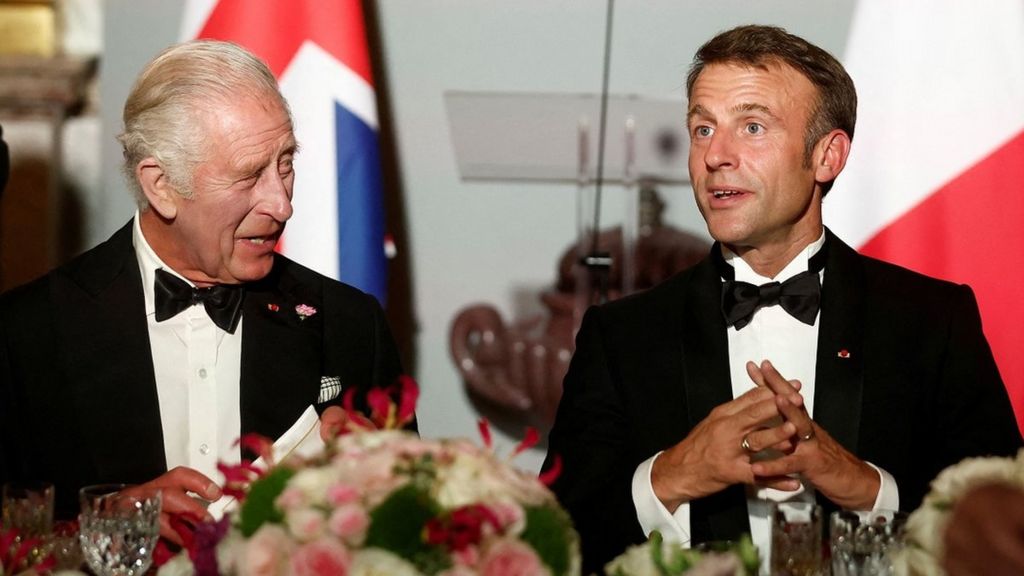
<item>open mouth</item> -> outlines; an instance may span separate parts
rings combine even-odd
[[[740,191],[734,190],[713,190],[712,194],[715,199],[723,199],[738,196],[745,193]]]
[[[239,239],[242,242],[257,246],[261,246],[265,244],[275,245],[280,236],[280,232],[276,232],[268,235],[244,237]]]

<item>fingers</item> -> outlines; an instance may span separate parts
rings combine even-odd
[[[343,429],[347,420],[347,416],[343,409],[337,406],[330,406],[324,410],[320,417],[320,436],[323,441],[327,442],[336,438]]]
[[[213,501],[219,499],[222,494],[220,487],[208,477],[193,469],[183,466],[179,466],[143,485],[144,487],[159,488],[165,491],[172,490],[178,490],[184,492],[192,492],[208,500]]]
[[[746,367],[748,375],[757,385],[766,387],[772,390],[775,394],[789,397],[792,403],[798,406],[803,406],[803,399],[799,392],[801,385],[798,380],[786,380],[775,368],[770,361],[764,360],[760,366],[752,362],[747,362]]]
[[[776,407],[785,420],[793,424],[795,429],[794,436],[798,439],[804,441],[808,441],[813,439],[815,435],[815,430],[813,422],[805,410],[802,406],[794,406],[786,396],[776,396],[775,401]]]
[[[165,539],[179,546],[183,546],[184,544],[183,540],[176,530],[172,527],[169,514],[162,512],[160,516],[160,537]]]
[[[733,416],[741,413],[749,409],[753,406],[766,400],[771,400],[774,395],[768,388],[762,387],[755,387],[731,401],[721,405],[715,409],[719,411],[725,416]]]
[[[796,426],[790,422],[785,422],[781,425],[750,432],[745,435],[749,453],[756,453],[770,448],[786,452],[792,448],[792,439],[796,432]]]
[[[770,361],[766,360],[759,366],[752,362],[746,364],[747,373],[755,383],[771,390],[776,394],[775,398],[777,409],[784,419],[794,423],[796,427],[795,435],[799,438],[806,439],[813,437],[814,433],[813,424],[805,408],[804,399],[799,392],[800,384],[798,380],[786,380],[775,368]]]
[[[161,534],[171,542],[180,543],[179,539],[170,524],[169,515],[173,514],[198,519],[212,519],[206,509],[208,502],[219,499],[222,495],[220,487],[206,476],[196,470],[185,467],[177,467],[149,482],[133,488],[125,489],[126,493],[158,488],[161,492]],[[196,494],[198,498],[191,495]]]

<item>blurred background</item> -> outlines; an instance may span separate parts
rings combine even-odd
[[[614,293],[657,280],[695,251],[704,254],[709,239],[685,178],[685,75],[695,49],[717,32],[743,23],[777,24],[828,50],[847,63],[861,93],[862,113],[853,154],[872,136],[903,148],[902,168],[911,182],[878,192],[900,199],[867,227],[856,223],[860,208],[879,205],[853,187],[879,188],[878,179],[841,176],[830,197],[826,222],[854,246],[869,246],[894,218],[922,205],[926,192],[938,190],[1006,142],[1017,143],[999,163],[1009,191],[1020,197],[1021,181],[1008,178],[1023,166],[1024,99],[990,121],[998,127],[960,161],[914,148],[962,139],[956,131],[977,126],[942,116],[923,116],[933,131],[900,140],[883,125],[886,116],[865,117],[865,99],[884,96],[922,72],[946,44],[940,36],[895,76],[882,76],[889,84],[872,88],[870,73],[891,56],[923,48],[914,38],[943,18],[943,2],[914,13],[915,30],[906,34],[885,29],[906,9],[883,6],[880,28],[854,23],[859,3],[853,0],[692,0],[616,0],[608,45],[608,3],[595,0],[381,0],[363,2],[377,101],[389,266],[387,308],[407,369],[420,383],[419,427],[424,436],[475,436],[475,420],[484,413],[501,424],[500,451],[519,440],[524,426],[549,424],[581,302],[576,290],[588,283],[571,248],[592,220],[606,49],[608,108],[599,229],[624,226],[626,252],[650,235],[646,260],[635,251],[624,287],[622,240],[613,233],[601,247],[615,254],[610,283]],[[0,205],[0,285],[4,290],[37,276],[103,240],[130,218],[136,209],[119,173],[121,108],[135,76],[155,53],[201,29],[203,10],[186,18],[186,3],[151,0],[63,0],[47,2],[0,1],[0,123],[12,154],[12,178]],[[977,57],[959,41],[951,41],[963,62],[954,72],[986,64],[972,97],[1008,93],[990,80],[1010,79],[1010,96],[1024,93],[1024,48],[1007,39],[994,59]],[[1020,200],[1004,200],[1001,218],[1015,222],[1002,264],[1018,275]],[[981,32],[1008,25],[1024,28],[1019,2],[993,3],[1008,8],[1015,18],[979,21],[953,18],[951,24]],[[1019,368],[1005,365],[998,352],[1020,346],[1020,335],[1007,335],[996,352],[1008,385],[1021,385]],[[537,468],[544,452],[537,449],[519,462]],[[906,96],[908,109],[926,110],[928,102]],[[948,278],[975,283],[957,270],[941,270]],[[317,168],[299,163],[298,170],[316,178]],[[294,198],[298,210],[305,194],[300,181]],[[852,43],[871,48],[851,58]],[[293,99],[301,141],[304,122]],[[670,235],[651,235],[651,226],[669,229]],[[580,178],[581,125],[585,167]],[[523,357],[545,356],[541,367]],[[937,107],[936,115],[964,105]],[[968,259],[987,261],[985,250]],[[988,316],[985,330],[996,347]],[[1024,320],[1019,307],[1010,319]]]

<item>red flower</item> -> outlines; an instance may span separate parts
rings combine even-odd
[[[472,545],[476,545],[482,540],[484,529],[488,524],[496,532],[501,532],[501,524],[496,514],[484,505],[478,504],[473,504],[453,510],[447,517],[435,518],[428,522],[425,529],[427,543],[433,545],[444,545],[449,551],[460,551]]]
[[[356,388],[351,388],[345,393],[342,404],[347,416],[342,434],[354,431],[364,431],[400,429],[412,421],[415,415],[415,408],[419,393],[418,384],[410,377],[402,374],[395,385],[385,388],[373,388],[366,392],[366,401],[370,411],[369,419],[354,407]],[[397,396],[397,402],[392,398]]]

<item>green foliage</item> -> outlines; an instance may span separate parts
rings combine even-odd
[[[554,576],[561,576],[568,573],[571,562],[570,552],[575,546],[575,533],[570,519],[564,511],[552,506],[525,507],[526,526],[521,537],[523,541],[532,547],[541,559],[549,568]]]
[[[425,525],[442,511],[439,505],[425,490],[413,484],[408,484],[391,493],[384,501],[371,512],[371,522],[368,529],[365,543],[365,547],[376,547],[389,551],[398,556],[409,560],[425,573],[433,574],[450,566],[450,559],[443,549],[427,545],[423,537]]]
[[[653,531],[649,537],[651,560],[661,576],[675,576],[683,574],[697,565],[707,552],[723,554],[728,553],[735,554],[739,559],[745,575],[752,576],[757,576],[760,563],[757,549],[753,544],[749,536],[744,534],[738,543],[728,542],[714,542],[706,544],[704,550],[700,551],[674,546],[669,546],[667,552],[663,543],[663,537],[659,531]]]
[[[680,548],[671,548],[666,556],[663,544],[663,537],[659,531],[653,531],[650,536],[650,550],[653,564],[662,576],[669,576],[681,574],[693,567],[700,560],[701,554],[692,550]]]
[[[294,474],[293,470],[283,467],[276,467],[266,475],[251,484],[249,491],[241,507],[239,518],[239,529],[246,538],[251,537],[265,522],[279,523],[283,522],[283,514],[273,505],[276,499],[284,489],[288,481]]]
[[[740,542],[734,550],[740,558],[746,574],[750,576],[754,576],[758,573],[761,560],[756,547],[753,543],[749,535],[745,534],[741,537]]]

